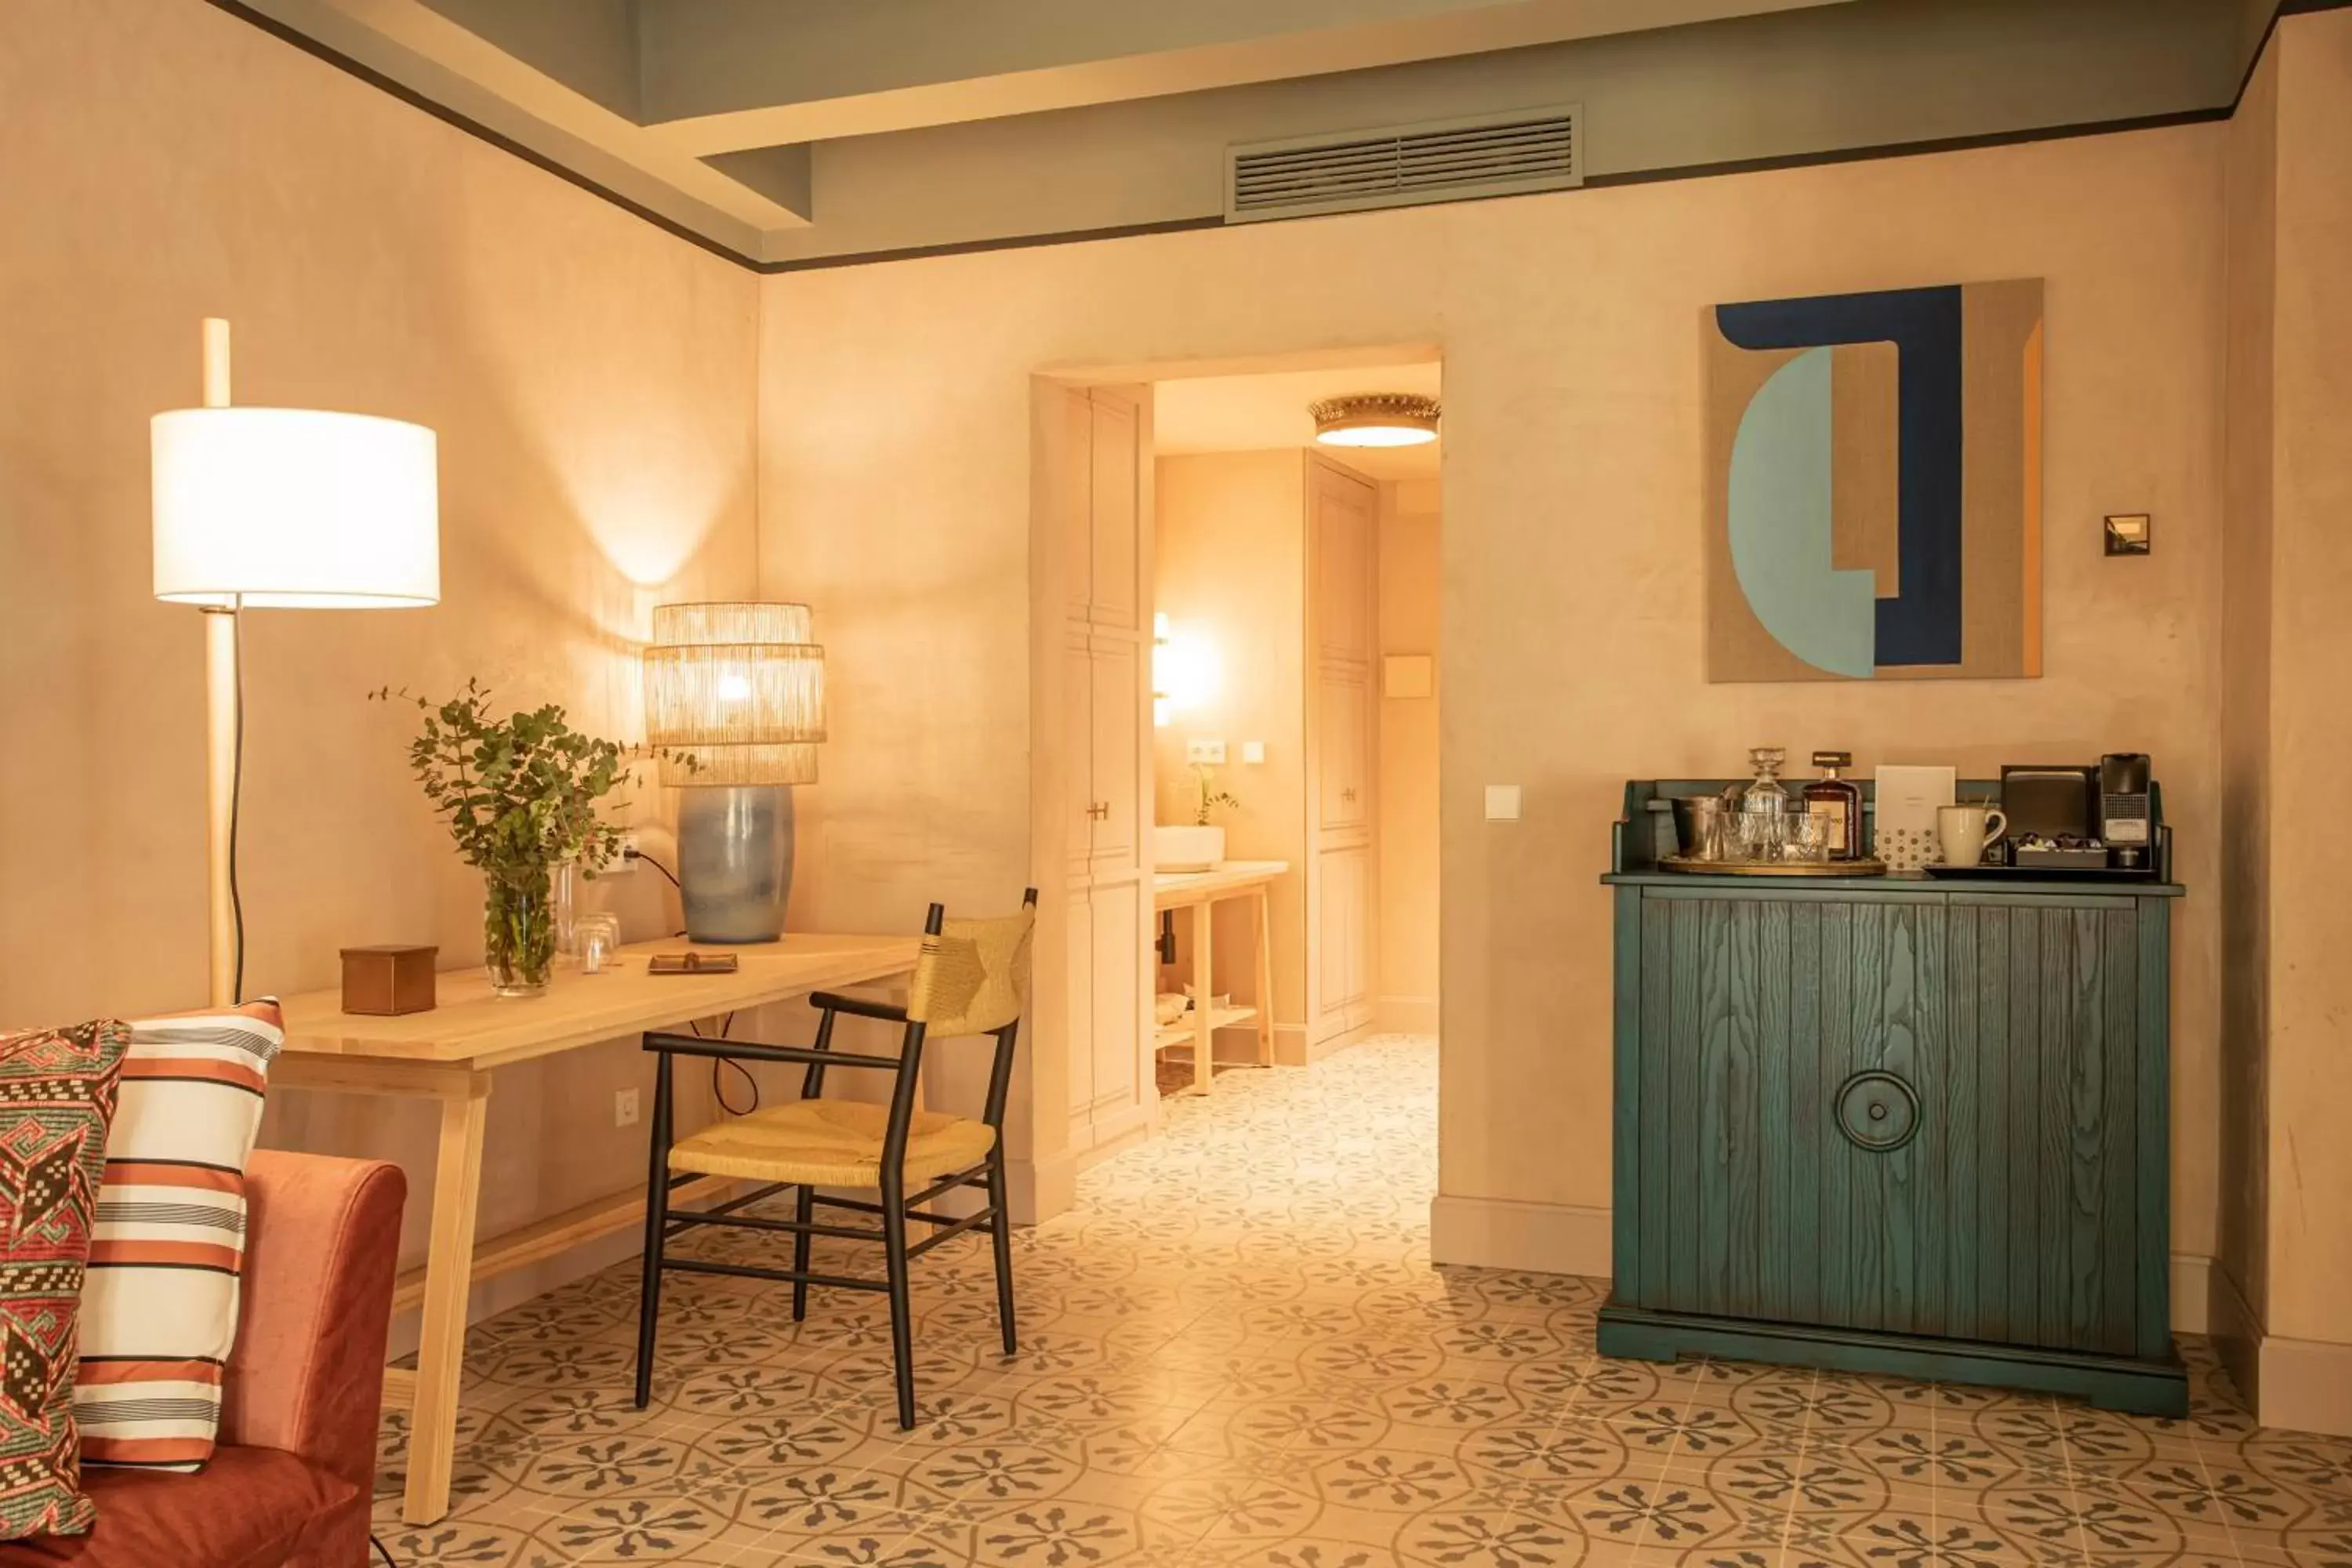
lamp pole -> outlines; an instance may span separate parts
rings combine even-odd
[[[234,816],[239,724],[238,634],[236,608],[208,605],[202,607],[205,632],[206,713],[207,904],[209,940],[209,1005],[219,1007],[238,1002],[239,941],[234,888]],[[203,406],[226,409],[231,403],[230,323],[223,318],[203,320]]]

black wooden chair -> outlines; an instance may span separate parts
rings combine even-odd
[[[990,920],[949,920],[932,904],[904,1008],[824,992],[809,998],[820,1016],[813,1047],[793,1047],[667,1033],[646,1033],[643,1046],[659,1056],[654,1103],[635,1400],[640,1409],[649,1402],[664,1270],[719,1274],[793,1283],[793,1317],[804,1319],[810,1284],[888,1294],[900,1426],[915,1426],[908,1266],[912,1259],[964,1231],[985,1227],[992,1237],[999,1319],[1005,1354],[1017,1351],[1002,1132],[1019,1022],[1028,982],[1036,892],[1029,889],[1019,915]],[[672,1068],[678,1055],[805,1065],[802,1100],[716,1124],[674,1142]],[[914,1109],[927,1038],[992,1035],[995,1055],[981,1121]],[[793,1267],[787,1270],[667,1256],[667,1239],[699,1224],[793,1234]],[[879,1243],[886,1258],[882,1280],[810,1272],[811,1238],[817,1236]],[[903,1025],[902,1048],[895,1058],[833,1050],[834,1022],[843,1014]],[[881,1070],[896,1077],[888,1105],[821,1099],[826,1072],[836,1068]],[[671,1207],[671,1189],[705,1174],[760,1182],[759,1189],[705,1211]],[[988,1203],[976,1213],[957,1218],[921,1206],[963,1187],[985,1187]],[[796,1187],[796,1217],[788,1221],[739,1211],[786,1187]],[[820,1223],[813,1213],[820,1205],[877,1216],[878,1229]],[[879,1201],[826,1195],[818,1188],[872,1189]],[[910,1247],[906,1231],[910,1218],[938,1227]]]

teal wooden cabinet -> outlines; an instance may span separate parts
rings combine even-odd
[[[2169,1336],[2168,944],[2171,883],[1696,877],[1657,872],[1650,797],[1704,786],[1636,784],[1619,841],[1615,921],[1614,1274],[1599,1331],[1602,1353],[1655,1359],[1702,1353],[2049,1390],[2143,1414],[2184,1414],[2187,1384]]]

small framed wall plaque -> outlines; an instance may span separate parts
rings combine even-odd
[[[2105,517],[2105,554],[2111,556],[2148,555],[2151,552],[2151,517],[2147,514],[2116,514]]]

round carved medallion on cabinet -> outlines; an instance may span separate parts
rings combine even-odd
[[[1879,1069],[1853,1074],[1838,1089],[1833,1101],[1838,1126],[1847,1139],[1860,1148],[1875,1152],[1888,1152],[1904,1146],[1916,1133],[1919,1120],[1917,1093],[1900,1076]]]

